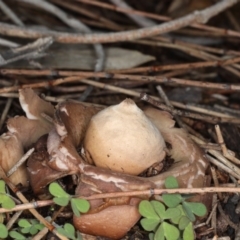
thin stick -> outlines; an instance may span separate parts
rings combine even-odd
[[[22,26],[23,28],[24,24],[21,20],[5,3],[1,0],[0,1],[0,7],[3,12],[17,25],[20,26]]]
[[[131,10],[114,6],[101,1],[89,0],[78,0],[76,1],[82,2],[93,5],[119,12],[133,14],[143,16],[157,20],[164,21],[170,21],[171,19],[170,17],[164,16],[163,15],[150,13],[136,10]],[[219,35],[228,36],[240,36],[239,32],[230,30],[222,29],[217,27],[209,26],[201,24],[191,24],[190,26],[195,28],[204,30],[216,33]]]
[[[240,179],[240,169],[235,165],[227,159],[218,151],[210,149],[206,150],[208,152],[213,156],[217,158],[220,161],[218,161],[209,155],[206,156],[210,159],[208,160],[212,162],[215,164],[219,167],[220,167],[227,172],[235,177],[235,178]],[[191,134],[191,138],[197,143],[199,144],[203,144],[206,143],[202,140],[192,135]]]
[[[215,167],[211,166],[210,170],[211,168],[211,171],[214,184],[215,187],[219,187],[219,184],[216,172]],[[218,196],[221,201],[223,198],[221,193],[218,193]]]
[[[18,219],[22,213],[24,211],[20,210],[22,211],[18,211],[15,213],[14,214],[11,218],[6,225],[6,226],[8,230],[11,229],[14,224]]]
[[[176,110],[176,109],[173,110],[165,105],[146,94],[141,94],[140,96],[141,100],[143,100],[165,111],[167,111],[173,114],[174,116],[174,114],[185,117],[189,117],[191,118],[203,120],[211,123],[216,122],[222,122],[223,120],[222,118],[218,117],[212,117],[189,112],[184,112],[180,110]],[[176,105],[174,101],[173,104],[173,105],[177,106],[177,103]]]
[[[80,198],[89,200],[107,198],[115,198],[127,196],[131,196],[152,195],[172,194],[176,193],[183,194],[195,194],[216,193],[222,192],[233,193],[240,193],[240,188],[234,187],[209,187],[205,188],[188,188],[166,189],[157,189],[157,188],[145,190],[134,191],[120,192],[104,193],[98,194],[94,194],[88,197],[83,196],[79,195],[73,196]],[[30,206],[26,204],[21,204],[9,210],[9,209],[0,208],[0,213],[2,213],[12,211],[19,211],[19,209],[23,210],[27,209],[31,210]],[[38,207],[41,207],[53,204],[53,200],[43,200],[41,201],[37,201],[38,205]]]
[[[114,33],[98,34],[87,34],[85,35],[65,33],[60,33],[55,31],[43,30],[39,30],[20,27],[4,23],[0,23],[0,34],[11,36],[29,38],[37,38],[45,36],[52,36],[55,40],[55,41],[67,43],[106,43],[115,42],[126,41],[149,37],[154,36],[165,33],[185,27],[190,25],[194,23],[205,23],[211,18],[215,16],[226,9],[236,4],[239,0],[223,0],[218,2],[210,7],[200,11],[196,11],[183,17],[155,26],[141,29],[137,30],[133,30]]]
[[[229,90],[240,91],[240,85],[236,84],[220,83],[215,83],[203,81],[203,82],[196,81],[177,78],[173,78],[162,76],[151,76],[135,75],[117,74],[113,74],[106,72],[102,72],[96,73],[92,72],[74,71],[41,70],[36,70],[16,69],[0,69],[0,73],[3,75],[13,74],[16,75],[41,76],[64,76],[62,77],[71,76],[80,76],[90,78],[88,77],[110,78],[114,78],[123,80],[148,82],[168,84],[175,84],[185,86],[190,86],[204,88],[210,89],[208,88],[216,89]],[[3,92],[16,91],[16,89],[12,90],[9,88],[4,88],[4,90],[0,88],[0,93]]]
[[[40,38],[33,42],[17,48],[5,51],[0,54],[0,66],[3,66],[10,63],[17,61],[21,59],[37,57],[37,56],[41,56],[41,53],[45,50],[52,44],[53,40],[51,37],[47,37],[45,38]]]
[[[163,43],[158,41],[156,42],[151,41],[147,40],[139,40],[136,42],[143,44],[151,45],[156,46],[160,46],[169,48],[180,49],[180,50],[185,52],[185,53],[195,57],[198,58],[208,61],[209,60],[221,60],[221,58],[209,53],[207,53],[201,50],[197,50],[192,48],[185,44],[184,45],[180,44],[172,43]],[[238,71],[232,67],[228,66],[220,66],[223,68],[239,77],[240,77],[240,75],[239,71]]]
[[[17,172],[17,170],[29,157],[34,151],[36,149],[32,148],[31,149],[27,151],[15,165],[7,172],[7,177],[11,176],[16,170]]]
[[[239,165],[240,164],[240,160],[237,158],[232,154],[230,154],[227,148],[222,135],[219,125],[215,125],[215,129],[219,145],[220,145],[223,155],[223,156],[227,158],[234,163]]]
[[[216,210],[218,205],[217,194],[214,194],[213,196],[212,203],[211,222],[211,226],[214,230],[214,235],[218,234],[217,233],[217,212]],[[220,192],[219,194],[221,194]]]
[[[177,193],[182,194],[201,194],[219,192],[226,192],[231,193],[229,192],[238,193],[240,192],[240,188],[229,188],[219,187],[217,188],[213,187],[209,187],[207,188],[188,188],[182,189],[184,188],[172,189],[154,189],[137,191],[127,192],[120,192],[110,193],[96,194],[86,197],[80,196],[80,198],[83,198],[88,200],[104,198],[110,198],[128,196],[148,195],[152,195],[171,194]]]
[[[148,73],[164,71],[168,70],[172,70],[181,69],[181,70],[186,69],[193,69],[209,67],[215,67],[224,65],[225,66],[240,62],[240,57],[236,57],[227,60],[215,61],[211,61],[199,62],[189,63],[177,64],[163,65],[155,66],[143,67],[127,69],[117,70],[110,71],[108,72],[117,73],[125,73],[123,74],[129,73],[133,73],[150,72]]]
[[[11,106],[13,99],[14,98],[8,98],[8,99],[5,106],[1,116],[0,123],[0,130],[1,130],[7,116],[9,110]]]
[[[20,204],[19,204],[14,207],[10,209],[0,208],[0,213],[5,213],[7,212],[18,211],[16,212],[28,209],[32,209],[48,206],[54,204],[54,201],[52,200],[44,200],[40,201],[36,201],[28,203]]]
[[[33,237],[32,236],[32,240],[39,240],[43,239],[46,234],[48,233],[48,229],[46,227],[44,228],[40,231]]]

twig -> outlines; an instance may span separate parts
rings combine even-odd
[[[212,205],[212,210],[207,219],[205,223],[207,226],[211,220],[215,210],[216,210],[217,206],[217,194],[213,194]]]
[[[212,216],[211,219],[211,226],[214,230],[214,235],[217,235],[217,212],[216,210],[218,205],[217,194],[214,194],[212,200],[212,211],[210,215]],[[221,194],[220,192],[219,194]],[[210,219],[210,216],[209,217]]]
[[[224,65],[224,66],[233,64],[234,63],[240,62],[240,57],[235,57],[230,59],[218,61],[213,61],[197,62],[189,63],[177,64],[163,65],[155,66],[143,67],[127,69],[119,70],[112,70],[108,72],[115,73],[142,73],[140,72],[152,73],[169,70],[174,70],[179,69],[183,70],[184,69],[193,69],[209,67],[215,67]]]
[[[93,19],[97,21],[99,24],[99,20],[101,22],[102,26],[103,26],[112,30],[118,31],[119,30],[123,30],[124,28],[111,20],[106,18],[102,15],[97,13],[98,12],[93,12],[91,8],[89,10],[89,8],[75,4],[74,3],[69,1],[55,0],[51,0],[51,2],[53,2],[60,6],[65,8],[70,9],[70,10]]]
[[[166,189],[157,189],[157,188],[146,190],[133,191],[121,192],[103,193],[99,194],[94,194],[88,197],[83,196],[79,195],[73,196],[80,198],[89,200],[107,198],[115,198],[127,196],[135,196],[148,195],[152,196],[153,195],[172,194],[176,193],[183,194],[194,194],[215,193],[223,192],[232,193],[240,193],[240,188],[232,187],[209,187],[205,188],[188,188]],[[0,208],[0,213],[2,213],[12,211],[16,211],[28,209],[31,210],[32,207],[41,207],[53,204],[53,200],[42,200],[33,203],[23,204],[21,204],[17,206],[12,209],[8,209]]]
[[[128,41],[143,38],[154,36],[165,33],[188,26],[194,23],[205,23],[211,18],[215,16],[226,9],[232,6],[238,2],[238,0],[223,0],[201,11],[196,11],[183,17],[162,24],[147,28],[136,30],[117,32],[119,33],[95,34],[87,34],[83,36],[79,34],[61,33],[54,31],[29,29],[21,27],[17,27],[9,24],[3,23],[0,24],[0,34],[11,36],[30,38],[37,38],[47,36],[55,37],[54,38],[55,41],[69,43],[104,43],[113,42]]]
[[[171,109],[171,112],[176,120],[179,126],[183,128],[187,131],[202,139],[202,136],[197,132],[182,121],[182,119],[176,114],[173,113],[176,112],[172,104],[169,100],[167,96],[160,85],[159,85],[156,87],[158,92],[160,96],[168,107]]]
[[[7,177],[11,176],[16,170],[17,172],[17,170],[29,157],[34,151],[36,149],[32,148],[28,150],[15,165],[7,172]]]
[[[234,163],[239,165],[240,164],[240,160],[234,156],[235,155],[229,153],[228,148],[227,150],[226,145],[223,138],[219,125],[215,125],[215,129],[219,145],[220,145],[223,155],[223,156],[227,158]]]
[[[240,115],[240,111],[236,109],[234,109],[227,107],[221,106],[223,105],[214,104],[213,108],[214,106],[214,108],[223,112],[228,112],[228,113],[239,117]]]
[[[93,5],[108,9],[119,12],[133,14],[147,17],[153,19],[163,21],[170,21],[171,19],[170,17],[164,16],[157,14],[149,13],[141,11],[135,10],[131,10],[118,7],[111,5],[101,1],[89,0],[77,0],[78,2],[82,2],[84,3]],[[239,32],[230,30],[222,29],[217,27],[209,26],[201,24],[191,24],[190,26],[195,28],[212,32],[216,33],[220,35],[227,36],[240,36]]]
[[[240,179],[240,169],[235,165],[229,161],[218,151],[210,149],[206,150],[206,151],[210,153],[213,156],[207,155],[207,156],[210,162],[211,162],[221,168],[225,171],[234,176],[235,178]],[[206,143],[202,140],[192,135],[191,134],[191,138],[197,143],[199,144],[203,144]],[[218,161],[212,157],[212,156],[216,157],[219,161]]]
[[[32,236],[32,240],[40,240],[44,238],[44,237],[48,232],[48,228],[44,227],[46,228],[44,228],[40,231],[33,237]]]
[[[7,116],[9,110],[11,106],[13,99],[14,98],[8,98],[5,106],[2,113],[0,121],[0,130],[1,130]]]
[[[13,48],[11,47],[16,47],[21,46],[19,44],[12,41],[1,38],[0,39],[0,45],[2,46],[9,47]]]
[[[227,119],[229,120],[219,117],[212,117],[205,115],[198,114],[190,112],[183,111],[174,109],[173,110],[160,102],[155,98],[143,93],[140,96],[141,100],[143,100],[165,111],[167,111],[175,115],[186,117],[203,120],[212,123],[217,122],[230,121],[230,119]],[[176,106],[180,105],[176,102],[173,102],[171,103],[175,106]],[[186,107],[186,109],[192,110],[191,109],[191,108]],[[238,122],[238,118],[234,119]],[[180,104],[181,106],[185,104]]]
[[[110,193],[96,194],[86,197],[80,196],[80,198],[83,198],[89,200],[104,198],[110,198],[128,196],[148,195],[170,194],[178,193],[181,194],[200,194],[218,192],[234,192],[232,193],[240,192],[240,188],[227,188],[221,187],[217,188],[213,187],[209,187],[207,188],[191,188],[165,189],[154,189],[137,191],[127,192],[120,192]]]
[[[168,84],[176,84],[182,86],[188,86],[212,89],[240,91],[240,87],[238,84],[218,83],[207,82],[205,81],[202,82],[177,78],[170,78],[163,76],[151,76],[135,75],[117,74],[113,74],[106,72],[102,72],[96,73],[92,72],[74,71],[41,70],[37,70],[15,69],[0,69],[0,73],[3,75],[14,74],[12,75],[45,76],[81,76],[89,78],[90,77],[107,78],[114,78],[123,80],[148,82]],[[0,91],[1,93],[1,88]]]
[[[32,209],[48,206],[53,204],[55,202],[52,200],[44,200],[40,201],[36,201],[28,203],[21,204],[17,205],[11,209],[8,209],[0,208],[0,213],[5,213],[7,212],[18,211],[16,212],[28,209]]]
[[[10,8],[1,0],[0,1],[0,7],[3,12],[17,25],[20,26],[22,26],[23,28],[24,24]]]
[[[6,64],[14,62],[21,59],[31,58],[35,58],[37,57],[52,44],[53,41],[51,37],[45,37],[47,38],[42,38],[38,39],[32,43],[30,43],[26,45],[2,52],[0,55],[0,66],[6,65]]]
[[[159,84],[156,88],[160,96],[165,103],[169,108],[172,111],[170,112],[174,114],[173,115],[177,122],[179,126],[187,130],[188,130],[187,127],[188,126],[184,123],[183,122],[178,115],[174,113],[175,110],[173,106],[169,100],[167,96],[160,85]]]
[[[240,54],[240,52],[239,51],[226,49],[213,47],[205,46],[191,43],[180,40],[178,40],[172,37],[173,38],[167,37],[160,36],[156,37],[151,38],[156,41],[159,41],[167,43],[172,43],[174,42],[175,44],[184,46],[192,48],[196,50],[202,50],[206,52],[217,54],[219,54],[227,56],[239,56]]]
[[[221,60],[221,58],[209,53],[207,53],[201,50],[198,50],[191,48],[185,44],[184,46],[174,43],[164,43],[157,41],[159,42],[154,42],[147,40],[139,40],[136,42],[143,44],[165,47],[170,48],[179,49],[183,51],[191,56],[193,56],[197,58],[203,59],[207,61],[210,60]],[[228,66],[220,66],[223,68],[239,77],[240,77],[240,75],[239,71],[238,71],[232,67]]]
[[[228,173],[228,174],[233,176],[239,180],[240,180],[240,178],[238,174],[231,169],[232,168],[227,166],[221,162],[219,162],[219,161],[208,154],[206,155],[209,161],[210,162],[219,168]]]
[[[216,172],[215,167],[211,166],[210,170],[211,168],[211,171],[214,184],[215,187],[219,187],[219,184]],[[221,201],[223,198],[221,193],[218,193],[218,196]]]
[[[205,149],[210,149],[217,150],[217,151],[221,150],[220,146],[215,144],[208,143],[206,144],[199,144],[199,147]],[[204,137],[203,139],[202,135],[200,139],[204,140]]]
[[[22,213],[24,211],[20,210],[22,211],[18,211],[15,213],[14,214],[11,218],[6,225],[6,226],[8,230],[11,229],[14,224],[18,219]]]

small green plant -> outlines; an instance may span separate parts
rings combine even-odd
[[[75,229],[72,224],[68,223],[64,224],[63,228],[61,227],[56,230],[62,235],[65,236],[70,239],[75,240],[80,240],[82,239],[81,235],[78,231],[76,232],[75,233]],[[77,234],[77,238],[76,236]]]
[[[44,225],[40,223],[39,222],[38,220],[34,219],[20,219],[18,222],[19,229],[13,230],[9,232],[9,236],[14,239],[20,240],[27,239],[26,236],[28,235],[33,236],[37,234],[38,232],[44,228]],[[30,238],[31,240],[31,237]]]
[[[81,213],[85,213],[89,210],[90,206],[89,202],[87,200],[73,197],[67,193],[65,191],[58,183],[54,182],[49,185],[49,189],[50,193],[54,196],[53,201],[58,205],[63,206],[67,206],[69,203],[70,201],[72,209],[75,215],[79,217]]]
[[[15,203],[12,199],[6,192],[6,185],[4,181],[2,180],[0,180],[0,203],[2,207],[8,209],[13,209],[11,208],[15,207]]]
[[[139,212],[144,218],[141,219],[141,224],[144,229],[148,231],[153,231],[149,235],[150,240],[176,240],[180,239],[187,240],[193,240],[194,236],[193,223],[196,219],[195,215],[198,216],[204,216],[207,212],[205,205],[201,203],[191,202],[187,202],[186,199],[190,196],[186,196],[179,194],[162,194],[163,203],[154,200],[150,201],[144,200],[139,204]],[[178,183],[176,177],[168,177],[165,181],[165,186],[167,189],[178,188]]]

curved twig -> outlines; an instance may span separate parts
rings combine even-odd
[[[84,35],[67,33],[60,33],[55,31],[37,30],[30,29],[28,28],[18,27],[8,24],[0,23],[0,34],[11,36],[16,36],[26,38],[37,38],[45,36],[51,36],[55,38],[55,41],[66,43],[103,43],[112,42],[127,41],[154,36],[165,33],[188,26],[195,23],[205,23],[211,18],[215,16],[221,12],[239,2],[239,0],[224,0],[217,3],[212,6],[201,11],[196,11],[183,17],[155,26],[136,30],[117,32],[119,33],[95,34],[88,34]]]

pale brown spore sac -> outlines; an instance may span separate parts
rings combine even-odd
[[[135,175],[137,175],[141,173],[156,162],[161,162],[165,156],[165,143],[160,133],[156,127],[136,105],[131,99],[127,99],[117,105],[111,106],[101,111],[92,118],[88,127],[84,141],[84,149],[89,163],[93,162],[96,166],[110,169],[114,171]]]

